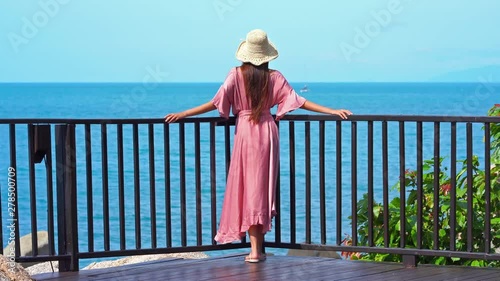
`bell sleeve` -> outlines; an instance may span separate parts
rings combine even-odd
[[[276,114],[276,120],[280,120],[286,113],[290,112],[299,108],[306,102],[305,98],[300,96],[296,93],[282,74],[278,72],[276,78],[274,85],[274,90],[277,95],[277,100],[278,108]]]
[[[235,88],[236,68],[232,68],[226,78],[224,82],[221,86],[212,100],[212,102],[219,112],[220,116],[226,119],[229,118],[230,111],[232,102],[232,96],[234,92]]]

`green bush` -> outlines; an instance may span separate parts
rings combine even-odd
[[[450,250],[450,229],[451,179],[446,172],[448,168],[442,166],[443,158],[439,162],[440,167],[439,182],[439,216],[434,219],[434,160],[424,161],[423,170],[423,186],[422,249],[434,249],[434,220],[438,219],[439,250]],[[491,229],[491,253],[500,248],[500,123],[490,124],[491,142],[491,165],[490,169],[491,199],[490,205]],[[485,171],[480,169],[478,157],[474,156],[472,160],[473,198],[473,211],[472,252],[485,252],[484,228],[485,222]],[[455,239],[456,251],[467,252],[467,160],[462,160],[462,168],[456,175],[456,235]],[[417,248],[417,176],[416,171],[407,170],[405,174],[406,205],[406,248]],[[400,244],[400,197],[395,197],[389,204],[389,247],[397,248]],[[445,265],[500,266],[500,261],[492,261],[474,260],[451,257],[422,256],[419,263]],[[358,217],[358,245],[368,246],[368,197],[365,193],[363,198],[358,201],[357,213]],[[373,240],[375,246],[384,247],[384,230],[383,223],[384,213],[383,204],[373,201]],[[345,257],[353,259],[399,262],[401,261],[401,255],[368,253],[344,253]],[[500,116],[500,105],[496,105],[487,112],[491,116]],[[343,242],[347,245],[351,244],[348,236]],[[392,187],[399,190],[400,182]]]

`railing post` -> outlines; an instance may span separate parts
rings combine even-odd
[[[405,268],[412,268],[417,267],[418,263],[419,257],[415,255],[402,255],[402,262]]]
[[[56,166],[57,188],[57,209],[58,231],[58,249],[59,255],[71,255],[70,261],[64,260],[59,262],[59,271],[63,272],[68,271],[78,271],[78,243],[77,220],[77,205],[76,182],[76,161],[75,138],[75,125],[70,124],[64,125],[56,125],[55,129],[56,135]]]

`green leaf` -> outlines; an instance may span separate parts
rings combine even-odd
[[[407,205],[414,204],[416,203],[417,198],[417,194],[416,190],[412,190],[408,196],[407,203]]]
[[[385,259],[390,255],[388,254],[377,254],[376,258],[375,256],[375,261],[381,262],[386,260]]]
[[[375,206],[374,205],[373,210],[374,219],[378,218],[381,213],[382,209],[382,207],[380,206]]]
[[[435,260],[435,264],[438,265],[442,265],[446,264],[446,258],[444,257],[439,257]]]
[[[474,260],[473,262],[472,260],[471,266],[473,266],[477,267],[481,266],[481,265],[480,261],[476,260]]]

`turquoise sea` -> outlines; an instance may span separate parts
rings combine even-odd
[[[0,84],[0,119],[23,118],[162,118],[166,113],[179,111],[209,101],[218,89],[221,83],[173,83],[152,85],[111,83],[107,84],[92,84],[74,83],[70,84]],[[434,115],[457,116],[485,116],[488,109],[499,102],[500,84],[483,84],[479,83],[308,83],[309,92],[301,93],[307,99],[330,107],[350,109],[354,114],[371,115]],[[26,126],[18,126],[17,133],[18,166],[17,170],[19,195],[18,207],[21,217],[29,215],[29,190],[27,158]],[[97,126],[93,131],[93,153],[98,153],[93,158],[94,191],[95,249],[102,250],[102,225],[98,224],[102,216],[102,195],[100,191],[100,138]],[[0,177],[2,217],[7,217],[6,197],[7,173],[9,165],[9,152],[8,125],[0,124]],[[36,167],[36,180],[40,196],[36,198],[39,230],[43,230],[46,223],[46,197],[44,189],[44,166],[40,163]],[[79,177],[78,220],[82,236],[87,232],[84,159],[80,159]],[[141,185],[146,191],[149,187],[148,176],[147,126],[140,132],[141,152]],[[345,125],[343,166],[345,196],[349,196],[350,185],[349,126]],[[111,189],[117,186],[116,165],[116,137],[108,137],[110,170],[109,185]],[[282,151],[281,174],[287,176],[289,171],[288,154],[287,126],[282,127]],[[407,126],[407,144],[409,150],[406,161],[409,169],[415,166],[415,140],[411,138],[415,133],[414,127]],[[303,196],[304,162],[300,153],[297,157],[297,197]],[[366,179],[362,172],[365,167],[366,151],[361,146],[358,151],[359,167],[359,186],[362,190],[366,185]],[[193,187],[194,154],[188,150],[186,162],[188,191]],[[218,192],[218,202],[222,201],[225,170],[222,166],[217,168]],[[127,221],[127,247],[135,248],[133,218]],[[127,193],[133,195],[133,165],[126,164]],[[474,125],[475,153],[481,155],[481,125]],[[156,145],[154,154],[163,155],[161,141],[162,132],[160,126],[155,126]],[[391,185],[397,181],[399,164],[396,158],[389,165]],[[303,151],[304,141],[303,127],[298,123],[296,145],[297,151]],[[378,151],[375,156],[375,182],[380,181],[382,176],[380,156]],[[390,144],[390,157],[398,155],[397,132],[390,126],[390,134],[394,133],[396,137]],[[174,183],[179,180],[178,161],[172,161],[172,189],[178,188]],[[318,151],[317,128],[313,123],[311,141],[313,155]],[[142,214],[149,215],[149,194],[147,190],[141,198],[144,203],[141,207]],[[77,130],[77,155],[84,147],[82,127]],[[20,221],[21,236],[31,232],[30,220]],[[366,124],[359,123],[359,142],[364,144],[366,140]],[[161,174],[163,160],[158,158],[156,167],[158,173],[156,180],[163,183],[164,178]],[[327,169],[334,169],[334,150],[326,157]],[[192,146],[193,130],[186,126],[187,148]],[[111,236],[111,249],[119,249],[119,236]],[[193,229],[188,231],[188,244],[195,245],[196,239]],[[130,129],[125,128],[125,144],[131,149]],[[118,216],[111,215],[111,231],[118,226]],[[158,230],[158,244],[160,248],[165,242],[164,233]],[[179,230],[174,230],[173,245],[180,245]],[[143,246],[148,247],[150,236],[143,230]],[[2,227],[5,247],[8,234],[5,219]],[[87,247],[87,239],[81,237],[79,245],[83,252]],[[464,129],[459,127],[458,136],[459,142],[465,139]],[[208,136],[202,133],[202,149],[208,145]],[[203,231],[210,232],[208,217],[204,221]],[[429,159],[432,154],[431,147],[424,152],[424,159]],[[298,92],[305,83],[291,83]],[[464,156],[465,147],[458,147],[459,159]],[[172,156],[178,155],[178,146],[174,142]],[[329,233],[333,233],[334,222],[328,222]],[[427,126],[424,133],[432,135],[432,126]],[[205,167],[209,164],[206,154],[201,161]],[[292,114],[312,114],[303,110],[297,110]],[[223,150],[219,149],[218,161],[223,161]],[[208,193],[209,187],[205,179],[202,189]],[[111,136],[116,133],[116,128],[110,128],[107,133]],[[442,155],[446,157],[446,140],[441,144],[444,148]],[[327,202],[335,202],[331,190]],[[319,242],[319,234],[313,233],[313,241]],[[304,225],[298,224],[298,232],[303,233]],[[111,192],[110,201],[115,202],[116,194]],[[110,207],[112,212],[117,209],[117,204],[112,203]],[[343,231],[347,233],[350,225],[346,222]],[[313,178],[318,166],[313,162]],[[342,215],[347,216],[350,211],[347,206]],[[132,160],[131,153],[125,155],[125,160]],[[282,193],[282,201],[289,197],[287,193]],[[157,210],[161,213],[162,203],[158,202]],[[327,143],[332,134],[327,128]],[[215,111],[204,116],[218,116]],[[145,221],[143,227],[147,230],[150,225]],[[282,211],[286,214],[287,206],[283,204]],[[303,236],[297,235],[297,241],[304,240]],[[442,136],[446,136],[446,126],[442,130]],[[318,180],[316,176],[312,181],[314,187]],[[209,199],[209,194],[204,194],[203,200]],[[187,201],[193,200],[193,195],[188,195]],[[286,180],[281,182],[282,186],[289,184]],[[376,125],[375,137],[380,131]],[[132,215],[133,207],[126,211]],[[194,214],[194,207],[187,215]],[[173,128],[173,137],[178,132]],[[335,182],[332,177],[326,182]],[[206,208],[210,201],[203,202]],[[286,215],[282,224],[286,225]],[[131,203],[134,198],[127,198]],[[319,223],[314,218],[313,224]],[[381,142],[379,138],[375,147]],[[285,229],[283,235],[288,235]],[[303,218],[299,211],[298,216]]]

